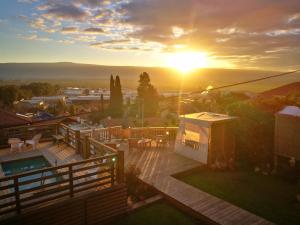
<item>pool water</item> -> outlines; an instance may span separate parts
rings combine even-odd
[[[34,157],[17,160],[6,162],[1,163],[2,169],[3,171],[5,176],[17,175],[18,174],[26,172],[40,169],[44,168],[49,167],[51,166],[49,162],[42,156],[36,156],[38,157]],[[26,176],[19,178],[18,182],[26,181],[42,177],[42,176],[46,176],[51,175],[54,173],[50,171],[46,171],[48,172],[33,174],[35,175]],[[41,181],[37,182],[36,182],[20,186],[20,190],[23,190],[39,186],[41,185]],[[50,183],[51,183],[57,180],[55,178],[51,178],[43,181],[43,184]]]

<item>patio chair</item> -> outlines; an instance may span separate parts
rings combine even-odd
[[[18,138],[11,138],[9,139],[8,140],[8,144],[10,144],[11,148],[11,152],[15,149],[19,149],[17,150],[21,151],[24,144],[25,143]]]
[[[35,150],[38,144],[40,139],[42,136],[42,134],[40,133],[38,134],[37,134],[30,140],[26,140],[25,143],[27,145],[32,145],[33,149],[34,150]]]

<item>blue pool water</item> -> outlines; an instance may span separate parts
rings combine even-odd
[[[29,171],[40,169],[51,166],[47,160],[42,156],[36,156],[38,157],[34,157],[17,160],[6,162],[1,163],[2,169],[4,173],[5,176],[8,176],[15,175]],[[26,181],[54,174],[50,171],[49,172],[39,173],[32,175],[19,178],[19,182]],[[20,190],[22,190],[34,187],[41,185],[41,182],[35,182],[29,184],[20,186]],[[48,179],[43,182],[45,183],[51,183],[56,180],[54,178],[52,179]]]

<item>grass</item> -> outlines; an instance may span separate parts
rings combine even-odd
[[[277,177],[271,176],[265,176],[248,172],[228,172],[200,170],[189,175],[178,177],[180,180],[204,191],[238,206],[275,223],[285,225],[300,224],[300,203],[297,202],[295,197],[296,193],[296,185],[291,184]]]
[[[199,222],[193,218],[185,214],[176,208],[167,203],[163,201],[159,201],[148,206],[143,207],[130,214],[115,221],[112,225],[131,225],[135,224],[142,225],[191,225],[199,224]]]

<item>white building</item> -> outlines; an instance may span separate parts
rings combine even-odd
[[[208,112],[203,112],[201,113],[196,113],[180,116],[180,123],[175,144],[175,152],[176,152],[184,156],[200,162],[204,164],[213,164],[217,162],[222,163],[228,163],[229,161],[234,159],[235,142],[235,138],[233,134],[232,122],[237,119],[236,117]]]

